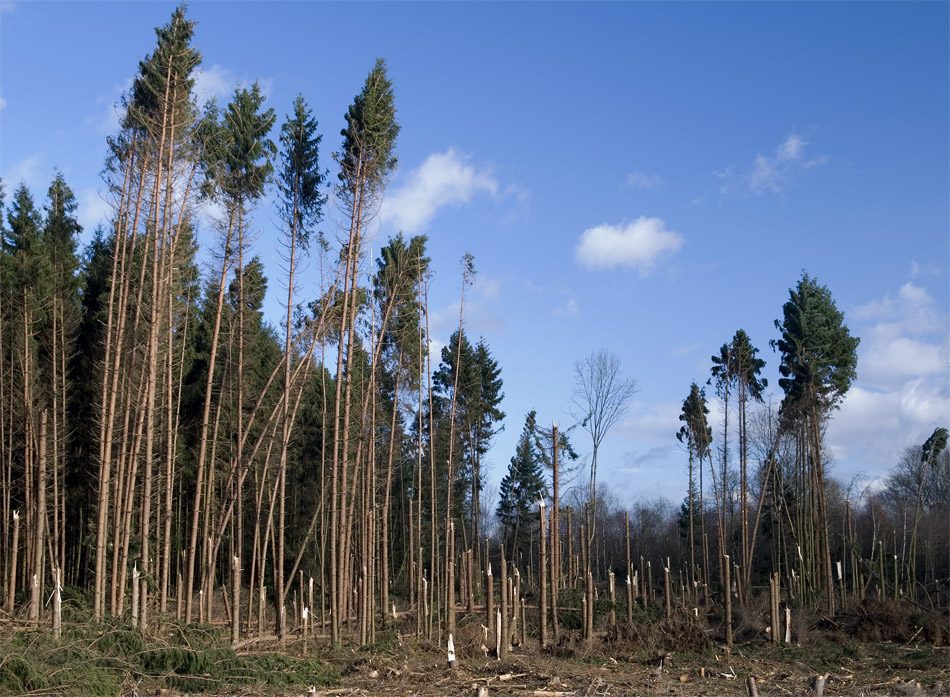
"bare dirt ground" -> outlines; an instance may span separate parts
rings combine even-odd
[[[496,697],[622,697],[671,695],[708,696],[750,695],[749,677],[754,678],[757,695],[819,695],[818,678],[824,678],[824,695],[923,697],[950,694],[950,648],[888,642],[860,643],[821,637],[807,646],[770,646],[763,642],[734,646],[731,651],[716,645],[701,654],[638,650],[622,642],[600,641],[570,647],[570,655],[562,649],[539,651],[536,643],[514,648],[502,662],[469,645],[461,647],[455,668],[448,668],[444,647],[414,642],[379,655],[338,654],[325,657],[339,666],[341,678],[336,685],[316,689],[316,694],[328,697],[345,695],[372,697]],[[242,696],[264,694],[307,695],[306,685],[297,692],[243,691]]]
[[[489,658],[460,660],[452,670],[432,650],[406,658],[374,657],[356,659],[344,669],[339,686],[316,689],[319,696],[347,695],[373,697],[477,696],[481,687],[489,694],[522,697],[623,697],[659,695],[748,695],[748,677],[755,678],[758,695],[815,695],[816,676],[825,676],[824,695],[901,696],[950,695],[950,654],[946,648],[923,648],[886,643],[862,646],[859,656],[823,660],[818,649],[806,652],[796,647],[749,650],[737,648],[730,653],[720,651],[701,657],[672,654],[644,658],[634,655],[603,656],[596,651],[586,658],[559,658],[546,652],[514,650],[505,662]],[[261,694],[251,689],[243,695]],[[299,694],[307,694],[304,685]]]

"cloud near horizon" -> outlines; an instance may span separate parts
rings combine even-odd
[[[642,277],[651,272],[660,261],[677,253],[685,241],[680,233],[668,230],[664,220],[642,216],[633,221],[616,225],[602,224],[584,231],[575,250],[575,258],[579,264],[589,269],[610,269],[619,266],[638,271]]]
[[[845,397],[829,425],[829,440],[836,457],[862,461],[870,477],[878,476],[896,463],[901,451],[908,446],[923,443],[935,427],[946,424],[950,408],[950,382],[947,371],[950,364],[950,335],[947,318],[926,289],[908,281],[894,295],[890,294],[854,309],[849,315],[854,333],[862,338],[858,348],[858,372],[856,381]]]
[[[478,168],[468,163],[470,156],[459,152],[451,146],[446,152],[432,154],[417,168],[409,174],[406,181],[389,193],[383,201],[379,215],[380,221],[408,233],[422,232],[427,228],[439,210],[444,207],[468,204],[477,193],[498,194],[499,183],[489,170]]]

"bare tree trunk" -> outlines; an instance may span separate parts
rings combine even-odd
[[[390,426],[390,437],[386,469],[386,480],[381,522],[381,560],[380,564],[381,576],[380,584],[382,617],[385,617],[389,607],[389,586],[390,582],[389,569],[389,523],[391,499],[394,453],[397,439],[396,434],[398,406],[399,402],[400,372],[399,367],[402,363],[402,348],[398,354],[393,397],[393,408]],[[409,550],[414,549],[410,540]],[[410,529],[412,529],[412,523],[410,519]]]
[[[134,137],[129,145],[129,153],[124,168],[122,191],[117,210],[114,232],[115,236],[112,269],[110,278],[105,339],[105,353],[101,387],[99,447],[99,493],[98,500],[94,602],[94,619],[102,618],[106,587],[106,561],[111,493],[112,455],[123,348],[125,337],[126,312],[131,276],[127,271],[135,251],[138,222],[141,211],[147,168],[145,160],[135,163],[136,141]],[[139,178],[134,201],[131,190],[134,165],[138,167]],[[132,222],[129,226],[128,218],[133,207]]]
[[[232,213],[226,236],[219,280],[215,319],[209,356],[208,374],[206,379],[200,436],[196,483],[192,514],[192,521],[188,549],[185,621],[190,624],[192,618],[195,563],[197,552],[199,521],[201,512],[202,488],[207,457],[209,424],[216,359],[220,334],[227,274],[230,264],[229,252],[234,224],[234,216]]]
[[[47,508],[46,498],[47,476],[47,413],[45,409],[40,415],[40,424],[38,444],[36,495],[36,509],[33,551],[33,576],[31,589],[30,610],[29,618],[31,622],[38,623],[40,611],[41,597],[44,574]]]
[[[546,519],[544,503],[542,499],[539,503],[539,578],[540,596],[539,621],[540,645],[542,649],[547,645],[548,639],[547,625],[548,595],[547,571]]]

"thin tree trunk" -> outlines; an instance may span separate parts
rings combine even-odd
[[[33,551],[33,576],[31,590],[30,611],[29,618],[31,622],[37,623],[39,619],[41,598],[44,574],[47,508],[46,498],[47,476],[47,413],[45,409],[40,415],[40,425],[38,443],[36,494],[36,512]]]

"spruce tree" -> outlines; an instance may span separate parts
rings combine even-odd
[[[504,542],[508,558],[515,560],[526,557],[528,564],[533,563],[529,555],[533,540],[539,525],[537,504],[548,496],[543,474],[543,457],[538,447],[538,436],[536,420],[536,412],[532,410],[527,415],[515,454],[510,461],[507,473],[500,483],[499,502],[496,512],[498,519],[504,530]]]
[[[350,465],[357,466],[350,460],[351,416],[354,383],[348,376],[354,375],[356,354],[361,352],[356,334],[358,270],[366,224],[376,213],[386,181],[396,164],[395,143],[399,128],[396,118],[393,88],[383,60],[378,59],[346,114],[341,150],[336,156],[340,169],[337,196],[348,217],[348,233],[341,257],[343,276],[342,310],[340,314],[333,414],[333,431],[334,435],[331,476],[331,641],[338,644],[341,613],[348,600],[350,583],[347,567],[351,536],[346,513],[352,506],[356,495],[348,481]]]

